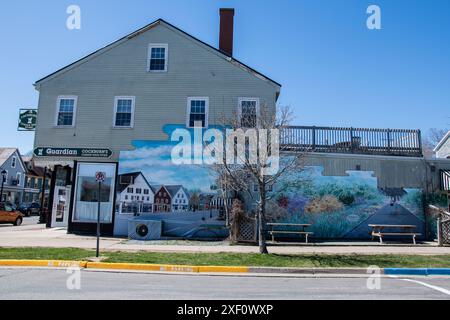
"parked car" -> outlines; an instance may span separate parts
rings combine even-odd
[[[0,224],[12,224],[16,226],[20,226],[21,225],[23,221],[23,217],[24,217],[22,213],[13,209],[14,208],[8,205],[9,204],[0,203]]]
[[[37,203],[23,203],[19,206],[18,210],[27,217],[34,214],[39,215],[40,211],[40,205]]]

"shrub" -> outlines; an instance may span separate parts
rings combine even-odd
[[[305,207],[305,212],[310,213],[326,213],[340,211],[343,209],[343,204],[334,196],[329,195],[314,199]]]

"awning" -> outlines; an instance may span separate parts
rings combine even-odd
[[[450,191],[450,170],[441,170],[441,186],[442,190],[446,191]]]

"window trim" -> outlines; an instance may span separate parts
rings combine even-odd
[[[113,128],[116,129],[129,129],[134,128],[135,107],[135,100],[136,100],[135,96],[115,96],[114,99],[113,120]],[[131,115],[130,126],[117,126],[116,124],[116,120],[118,105],[118,101],[121,100],[130,100],[132,101],[131,110]]]
[[[147,60],[147,72],[152,73],[164,73],[168,71],[168,61],[169,57],[168,44],[166,43],[150,43],[148,47]],[[165,59],[164,70],[150,70],[150,68],[151,52],[153,48],[165,48]]]
[[[260,99],[256,97],[239,97],[238,100],[238,108],[237,106],[238,123],[241,124],[242,120],[242,102],[245,101],[252,101],[256,102],[256,107],[257,127],[259,127],[260,123],[259,124],[260,110]]]
[[[186,118],[186,128],[196,128],[190,126],[191,103],[191,101],[196,100],[201,100],[205,101],[205,125],[203,128],[205,129],[209,127],[209,97],[188,97],[187,99]]]
[[[76,123],[77,108],[78,100],[78,96],[70,95],[61,95],[57,97],[55,117],[54,126],[60,128],[71,128],[75,127]],[[60,101],[65,99],[69,100],[70,99],[74,100],[73,116],[71,125],[60,125],[58,124],[58,120],[60,109]]]

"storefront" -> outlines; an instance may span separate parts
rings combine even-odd
[[[94,234],[96,230],[98,210],[98,203],[100,198],[100,218],[102,235],[109,236],[113,235],[114,217],[115,189],[117,173],[117,162],[96,162],[100,160],[109,159],[113,153],[108,149],[66,149],[62,155],[57,149],[43,148],[37,148],[34,153],[35,162],[42,166],[46,166],[51,173],[51,179],[48,204],[44,209],[46,216],[46,224],[48,228],[67,228],[69,233],[81,233]],[[95,178],[97,172],[103,172],[107,178],[102,182],[100,192]],[[68,159],[72,156],[73,160]]]

